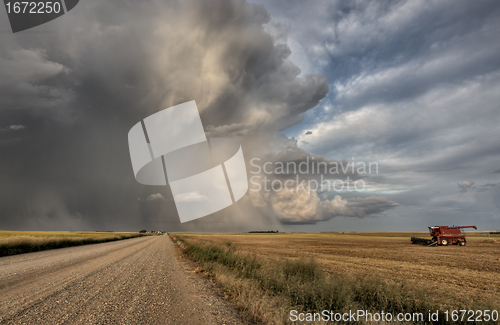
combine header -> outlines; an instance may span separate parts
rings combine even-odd
[[[436,226],[432,227],[428,227],[432,239],[426,239],[411,237],[412,244],[419,244],[427,246],[434,246],[439,245],[446,246],[450,244],[457,244],[461,246],[465,246],[466,244],[465,234],[464,228],[473,228],[477,230],[477,226],[455,226],[451,227],[445,226]]]

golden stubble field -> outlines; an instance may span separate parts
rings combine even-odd
[[[51,232],[35,231],[0,231],[0,256],[5,256],[44,250],[89,244],[132,238],[145,235],[154,235],[152,234],[126,233],[108,232],[75,232],[55,231]]]
[[[410,236],[429,238],[429,233],[374,233],[342,234],[337,233],[305,234],[181,234],[195,241],[208,241],[217,244],[232,244],[239,252],[252,255],[260,259],[268,259],[312,257],[320,263],[325,271],[331,274],[340,273],[357,276],[375,275],[389,282],[408,283],[410,288],[415,286],[424,289],[437,298],[445,301],[450,299],[459,304],[463,297],[470,301],[481,301],[488,300],[496,305],[500,305],[500,235],[491,235],[492,241],[487,242],[485,236],[467,236],[467,246],[463,247],[457,245],[430,247],[410,244]]]
[[[129,233],[100,232],[80,232],[58,231],[20,231],[0,230],[0,240],[11,238],[24,238],[28,237],[32,238],[45,237],[47,238],[52,237],[106,237],[112,235],[125,235]]]

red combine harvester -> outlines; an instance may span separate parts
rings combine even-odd
[[[465,246],[466,244],[465,234],[464,228],[473,228],[477,230],[477,226],[455,226],[451,227],[445,226],[436,226],[432,227],[428,227],[432,239],[426,239],[411,237],[412,244],[419,244],[427,246],[433,246],[440,245],[445,246],[451,244],[457,244],[461,246]]]

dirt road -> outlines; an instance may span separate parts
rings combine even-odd
[[[162,236],[144,237],[114,242],[61,249],[0,258],[0,324],[241,324],[235,311],[230,308],[226,302],[216,297],[208,286],[193,274],[186,271],[184,265],[177,260],[174,245],[166,234]]]

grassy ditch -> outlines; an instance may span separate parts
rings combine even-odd
[[[78,233],[38,232],[4,232],[0,234],[0,256],[6,256],[39,251],[75,246],[100,243],[120,240],[138,237],[147,235],[136,233]]]
[[[417,288],[404,283],[390,282],[375,276],[357,276],[344,273],[328,274],[322,270],[321,266],[313,259],[263,258],[240,252],[229,242],[222,244],[177,234],[169,234],[173,240],[185,254],[195,260],[207,274],[221,284],[227,296],[232,298],[242,310],[246,311],[256,323],[273,324],[292,324],[290,310],[307,313],[321,312],[327,310],[337,313],[347,313],[362,310],[374,313],[386,312],[395,316],[399,313],[421,313],[424,317],[423,321],[407,321],[403,324],[468,324],[464,321],[447,321],[444,313],[440,312],[438,321],[428,322],[429,311],[456,309],[486,310],[496,309],[489,303],[480,306],[473,302],[466,306],[462,305],[457,306],[451,305],[449,301],[441,301],[429,296],[424,288]],[[380,324],[384,322],[361,321],[355,323]],[[321,321],[313,322],[306,324],[325,324]],[[481,322],[485,324],[495,324],[498,322]],[[344,321],[339,323],[348,324],[352,322]],[[395,320],[391,324],[399,324]]]

